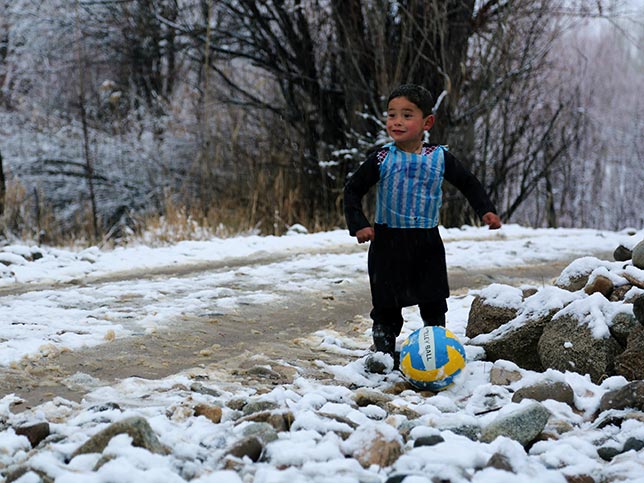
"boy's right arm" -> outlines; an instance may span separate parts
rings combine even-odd
[[[373,229],[362,208],[362,199],[372,186],[376,184],[379,178],[379,170],[375,153],[374,153],[347,179],[344,189],[344,213],[346,222],[351,236],[356,236],[359,243],[363,243],[367,241],[373,240]]]

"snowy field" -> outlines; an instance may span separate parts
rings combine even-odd
[[[293,381],[260,393],[256,388],[217,383],[216,377],[203,383],[213,390],[207,394],[190,392],[193,381],[189,372],[159,380],[127,379],[112,386],[96,388],[79,404],[59,399],[22,413],[11,412],[17,397],[10,394],[0,399],[0,475],[22,465],[33,469],[15,481],[22,483],[37,483],[44,474],[57,483],[193,482],[198,483],[304,483],[385,482],[392,474],[411,474],[404,483],[455,482],[566,482],[566,476],[591,475],[598,481],[644,481],[644,454],[630,451],[608,463],[597,456],[595,448],[600,441],[618,444],[631,436],[644,438],[644,423],[634,419],[617,430],[614,426],[594,427],[590,419],[604,393],[627,383],[623,378],[608,378],[599,387],[582,375],[549,371],[543,374],[520,370],[523,378],[510,387],[492,386],[489,381],[490,363],[471,359],[457,384],[434,396],[405,389],[393,401],[421,415],[413,422],[412,436],[439,435],[445,440],[437,446],[414,448],[410,440],[393,467],[361,466],[351,455],[378,434],[397,439],[401,425],[412,425],[403,415],[389,416],[378,406],[357,407],[353,402],[352,388],[365,387],[378,392],[402,380],[398,372],[383,376],[366,373],[362,362],[366,351],[350,335],[320,331],[310,336],[322,350],[346,354],[346,364],[322,367],[336,379],[337,385],[297,375]],[[296,231],[283,237],[254,236],[198,242],[184,242],[166,247],[131,246],[104,252],[96,248],[79,251],[19,245],[0,247],[0,365],[9,366],[17,361],[45,356],[50,351],[72,351],[151,330],[161,330],[181,313],[209,310],[226,311],[241,303],[265,304],[289,290],[322,291],[340,278],[349,283],[366,283],[366,246],[360,246],[343,230],[307,235]],[[602,252],[611,253],[620,244],[630,248],[644,238],[644,231],[627,230],[620,232],[562,229],[531,229],[510,224],[497,231],[470,227],[442,230],[449,268],[471,270],[548,263]],[[556,418],[574,428],[556,440],[538,442],[527,453],[521,445],[505,437],[485,444],[443,429],[451,425],[474,423],[482,426],[525,405],[510,402],[510,391],[538,380],[566,381],[575,391],[575,409],[551,400],[543,403]],[[244,424],[237,424],[238,413],[227,403],[240,399],[269,402],[295,416],[290,431],[279,433],[278,439],[267,444],[261,461],[240,460],[234,470],[221,466],[225,449],[243,436]],[[170,454],[162,456],[134,446],[127,434],[114,437],[103,453],[68,457],[87,439],[111,423],[133,416],[144,416]],[[469,355],[476,352],[466,345],[465,328],[472,295],[450,298],[447,326],[465,343]],[[217,271],[218,280],[206,275],[186,280],[176,276],[145,278],[144,273],[230,263],[231,269]],[[26,437],[15,435],[14,427],[44,421],[50,423],[52,435],[33,451]],[[153,312],[146,309],[125,314],[110,310],[113,301],[134,295],[155,302]],[[223,415],[220,423],[176,411],[189,402],[222,407]],[[260,280],[258,291],[228,289],[223,298],[216,288],[239,276]],[[353,421],[358,427],[345,439],[339,436],[338,424],[319,415],[334,414]],[[495,452],[505,455],[511,463],[514,474],[491,468],[481,469]],[[408,309],[403,336],[422,325],[416,310]],[[500,411],[480,414],[492,393],[503,406]],[[245,266],[243,262],[269,256],[283,261],[257,267]],[[100,295],[82,281],[103,280],[115,279],[103,285]],[[169,305],[162,300],[167,292],[186,294]],[[97,404],[118,403],[119,409],[96,410]],[[100,458],[110,459],[94,471]],[[315,278],[300,275],[315,270]]]

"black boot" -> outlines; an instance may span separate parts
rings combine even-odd
[[[373,337],[375,353],[368,356],[365,361],[365,367],[368,372],[382,374],[389,372],[389,365],[383,361],[380,353],[388,355],[393,359],[393,369],[397,369],[399,358],[395,351],[396,335],[387,331],[380,326],[374,325],[373,330]]]

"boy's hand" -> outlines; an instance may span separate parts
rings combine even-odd
[[[373,240],[375,235],[374,229],[371,227],[365,227],[365,228],[358,230],[355,235],[359,243],[362,243]]]
[[[499,217],[499,216],[492,212],[488,212],[482,216],[482,221],[489,226],[489,229],[499,229],[501,226],[501,221]]]

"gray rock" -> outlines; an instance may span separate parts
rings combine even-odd
[[[485,350],[486,360],[493,362],[500,359],[511,361],[524,369],[542,372],[543,368],[537,349],[537,345],[545,327],[549,324],[555,311],[553,311],[545,316],[527,320],[526,323],[507,332],[492,340],[485,342],[482,346]]]
[[[550,413],[543,405],[535,402],[524,407],[512,414],[505,416],[501,416],[483,429],[480,440],[484,442],[491,442],[500,436],[504,436],[514,440],[525,446],[532,442],[543,430],[547,423]]]
[[[627,452],[631,450],[637,452],[644,448],[644,441],[634,437],[629,437],[625,442],[621,449],[611,446],[602,447],[598,448],[597,452],[600,457],[606,461],[610,461],[616,456]]]
[[[626,347],[629,335],[638,327],[643,327],[636,319],[634,315],[626,312],[619,312],[613,317],[610,329],[611,334],[618,342],[622,347]]]
[[[554,285],[559,288],[573,292],[580,290],[584,288],[588,282],[589,277],[592,270],[584,273],[577,273],[573,276],[567,277],[561,276],[555,281]]]
[[[615,250],[613,254],[613,257],[615,261],[626,261],[631,259],[632,257],[632,250],[627,248],[622,245],[619,245]]]
[[[640,294],[632,301],[633,305],[633,312],[635,317],[640,324],[644,325],[644,294]]]
[[[247,457],[254,462],[258,462],[261,457],[264,450],[264,446],[258,437],[254,436],[249,436],[237,441],[226,453],[227,456],[232,456],[240,459]]]
[[[567,314],[557,318],[545,327],[538,343],[538,354],[544,368],[550,368],[564,372],[570,371],[582,374],[588,374],[593,382],[597,384],[607,375],[612,375],[615,358],[623,350],[618,342],[611,336],[599,339],[594,337],[589,327],[581,321],[573,314]]]
[[[600,411],[604,411],[614,409],[619,410],[629,408],[641,410],[644,410],[644,381],[638,380],[627,384],[622,388],[605,393],[600,400],[599,409]]]
[[[641,356],[644,354],[644,326],[640,325],[639,323],[635,322],[637,326],[630,333],[627,340],[626,349],[615,358],[615,374],[624,376],[627,379],[632,381],[637,380],[644,379],[644,357]]]
[[[509,307],[500,307],[487,303],[485,298],[477,295],[472,302],[468,318],[468,323],[466,329],[466,337],[473,338],[481,334],[489,333],[508,322],[516,317],[518,309]]]
[[[132,417],[112,424],[92,437],[72,454],[71,458],[82,454],[95,453],[102,453],[105,448],[113,437],[119,434],[128,434],[132,439],[132,445],[138,447],[144,448],[151,452],[164,455],[169,453],[168,449],[163,445],[160,442],[145,418],[141,417]]]
[[[644,240],[638,243],[632,250],[632,259],[633,265],[640,269],[644,269]]]
[[[401,474],[397,474],[399,475],[395,475],[388,477],[385,483],[404,483],[404,481],[408,476],[412,476],[413,475]]]
[[[565,403],[574,408],[574,392],[571,386],[565,382],[557,381],[544,381],[530,386],[526,386],[519,389],[513,394],[512,402],[518,403],[524,399],[531,399],[537,401],[553,400]]]
[[[441,427],[441,430],[448,430],[458,435],[466,437],[473,441],[477,441],[481,434],[481,427],[477,425],[473,424],[462,424],[464,425],[454,426]]]
[[[617,448],[613,447],[600,447],[597,451],[599,457],[606,461],[610,461],[616,456],[622,452]]]
[[[266,379],[278,381],[282,378],[281,374],[267,367],[261,366],[255,366],[245,371],[245,375],[255,377],[261,379]]]
[[[218,389],[211,388],[206,386],[200,382],[195,382],[190,386],[190,390],[197,393],[211,396],[216,397],[220,397],[223,393]]]
[[[496,469],[505,471],[510,472],[514,471],[510,460],[507,456],[497,452],[493,454],[487,462],[486,467],[491,467]]]
[[[644,441],[638,438],[633,437],[629,437],[626,441],[623,448],[623,452],[626,452],[632,450],[636,452],[639,451],[644,448]]]
[[[242,411],[243,415],[248,415],[265,411],[279,408],[279,405],[271,401],[263,401],[253,401],[249,402],[243,406]]]
[[[242,435],[246,437],[254,436],[260,439],[263,444],[267,444],[278,439],[278,435],[276,430],[271,424],[267,423],[252,423],[243,428]]]
[[[427,446],[433,446],[444,442],[444,438],[439,435],[432,435],[420,437],[414,440],[414,447]]]

